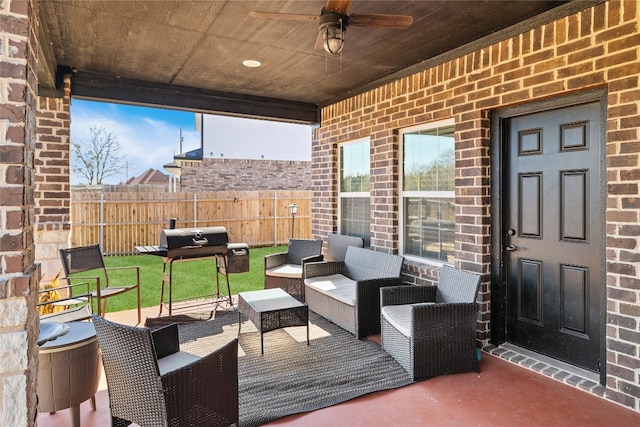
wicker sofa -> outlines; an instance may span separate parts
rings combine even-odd
[[[348,246],[344,261],[313,262],[305,264],[305,298],[310,310],[320,315],[353,334],[358,338],[380,333],[380,287],[402,285],[400,274],[404,257],[352,246]]]

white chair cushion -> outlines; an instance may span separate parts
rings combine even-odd
[[[293,264],[284,264],[267,270],[265,271],[265,275],[274,277],[291,278],[295,278],[302,279],[302,266]]]
[[[318,276],[305,279],[305,285],[306,285],[322,293],[346,304],[352,306],[356,305],[356,292],[355,281],[341,274],[335,274],[327,276]]]
[[[173,353],[157,361],[159,370],[161,376],[167,373],[183,367],[200,359],[201,358],[190,353],[179,351],[180,352]]]
[[[411,337],[411,327],[412,323],[411,304],[406,304],[402,305],[389,305],[381,307],[381,314],[398,332],[407,337]]]

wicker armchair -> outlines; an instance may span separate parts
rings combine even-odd
[[[93,319],[101,352],[107,382],[113,427],[122,427],[135,423],[141,426],[228,426],[239,422],[237,338],[231,341],[218,350],[202,358],[179,350],[177,324],[172,324],[154,331],[147,328],[139,328],[116,324],[94,315]]]
[[[322,240],[292,239],[289,242],[288,251],[265,256],[264,261],[265,289],[277,288],[281,288],[300,301],[305,302],[303,279],[303,264],[312,261],[322,261]]]
[[[437,286],[427,286],[405,285],[381,289],[381,335],[382,347],[411,375],[414,380],[438,375],[472,371],[480,372],[476,347],[477,297],[480,280],[479,275],[445,266],[441,273]]]

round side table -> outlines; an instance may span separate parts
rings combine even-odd
[[[95,411],[95,396],[99,383],[101,368],[101,361],[98,343],[93,323],[89,322],[69,322],[69,333],[52,341],[48,341],[39,348],[39,372],[37,389],[38,399],[38,411],[51,413],[62,409],[71,408],[72,427],[80,427],[80,416],[79,405],[83,402],[91,398],[91,407]]]

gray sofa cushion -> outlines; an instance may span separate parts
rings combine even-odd
[[[305,282],[306,285],[315,289],[321,293],[351,306],[355,306],[356,300],[356,282],[340,274],[335,274],[327,276],[320,276],[306,279]]]

